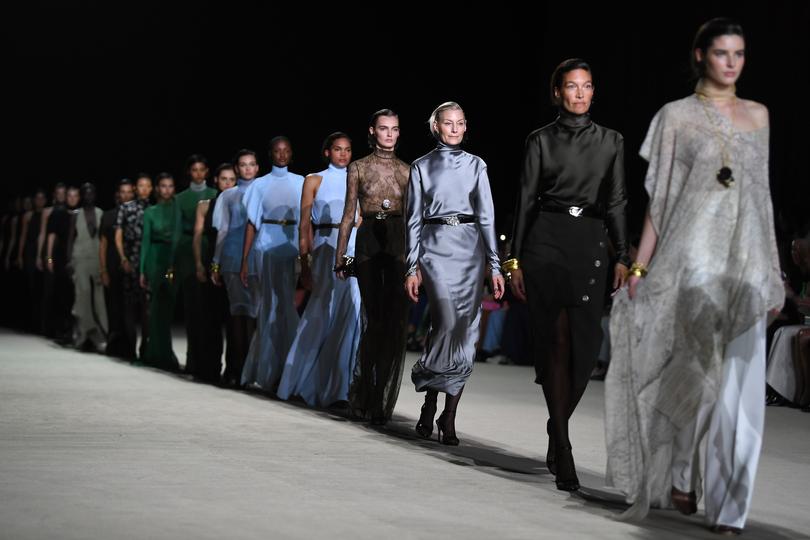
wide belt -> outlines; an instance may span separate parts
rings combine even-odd
[[[297,220],[292,220],[284,219],[280,220],[274,219],[262,219],[262,224],[273,224],[285,226],[288,225],[293,225],[297,224]]]
[[[385,211],[380,211],[378,212],[367,212],[362,214],[363,219],[371,219],[384,220],[390,218],[402,217],[402,213],[393,213]]]
[[[340,225],[339,223],[316,223],[311,225],[314,230],[323,229],[337,229],[341,226]]]
[[[541,203],[538,208],[539,211],[544,212],[567,214],[575,218],[586,217],[603,219],[603,215],[596,209],[592,207],[566,206],[558,205],[547,203]]]
[[[423,224],[433,224],[453,226],[469,223],[473,223],[477,221],[477,217],[470,215],[464,215],[461,214],[449,216],[423,219]]]

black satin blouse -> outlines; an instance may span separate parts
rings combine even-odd
[[[567,207],[576,206],[593,210],[604,217],[619,262],[629,266],[625,211],[626,205],[623,138],[620,133],[593,123],[588,114],[574,115],[562,108],[556,121],[531,133],[527,138],[520,190],[515,214],[512,253],[516,258],[521,256],[523,240],[532,224],[541,203]]]

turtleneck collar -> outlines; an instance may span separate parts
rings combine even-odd
[[[281,167],[274,165],[273,165],[271,170],[271,174],[274,176],[283,177],[281,176],[286,176],[288,173],[288,168],[287,166]]]
[[[247,180],[242,178],[239,178],[237,181],[237,185],[240,186],[248,186],[252,183],[254,179]]]
[[[437,144],[436,149],[439,151],[452,151],[461,149],[461,145],[454,145],[448,144],[438,139],[437,140]]]
[[[375,147],[373,154],[378,157],[384,159],[391,159],[395,157],[395,150],[389,150],[383,149],[379,147]]]
[[[347,168],[343,167],[340,167],[330,162],[328,166],[328,170],[337,171],[343,171]]]
[[[191,182],[189,186],[189,189],[193,192],[201,192],[208,188],[206,182],[197,183]]]
[[[574,114],[570,112],[563,107],[560,107],[557,122],[558,123],[566,127],[576,129],[590,126],[593,123],[588,112],[580,115]]]

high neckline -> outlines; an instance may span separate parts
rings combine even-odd
[[[338,171],[344,171],[347,169],[344,167],[340,167],[330,162],[327,170]]]
[[[560,107],[557,122],[558,123],[566,127],[576,129],[590,126],[592,123],[589,113],[586,113],[579,115],[572,113],[563,107]]]
[[[461,145],[453,145],[449,144],[437,139],[437,144],[436,149],[439,151],[453,151],[461,149]]]
[[[206,182],[194,183],[196,182],[191,182],[189,186],[189,189],[193,192],[201,192],[208,188]]]
[[[237,181],[237,186],[248,186],[252,183],[254,179],[247,180],[240,177]]]
[[[274,176],[282,177],[280,176],[286,176],[288,172],[288,168],[287,166],[281,167],[274,165],[273,165],[271,170],[271,174]]]
[[[395,157],[395,150],[387,150],[377,147],[374,148],[373,154],[378,157],[384,159],[391,159]]]

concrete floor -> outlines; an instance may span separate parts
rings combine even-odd
[[[228,538],[499,538],[716,538],[703,528],[700,515],[688,519],[673,511],[655,511],[639,525],[614,520],[621,508],[592,498],[604,495],[603,384],[592,383],[572,422],[572,440],[585,496],[558,492],[544,466],[546,410],[529,368],[479,364],[466,389],[457,422],[462,445],[452,448],[415,438],[412,430],[421,403],[406,375],[393,422],[379,430],[329,412],[317,411],[254,393],[225,390],[101,356],[62,349],[39,338],[0,331],[0,538],[18,539],[173,538],[221,539]],[[765,443],[746,538],[810,538],[810,415],[793,409],[768,408]],[[178,358],[185,355],[181,336],[175,341]]]

